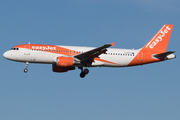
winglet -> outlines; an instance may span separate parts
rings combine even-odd
[[[110,44],[113,46],[114,48],[114,44],[117,42],[114,42]]]

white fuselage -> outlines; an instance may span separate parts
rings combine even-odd
[[[41,50],[31,50],[24,48],[18,48],[18,50],[10,50],[4,53],[4,57],[10,60],[21,62],[38,63],[48,64],[52,64],[56,62],[56,58],[60,56],[72,56],[75,54],[73,53],[68,51],[52,52],[54,53]],[[135,56],[139,53],[140,49],[136,50],[126,49],[122,49],[108,48],[106,54],[101,54],[98,58],[102,60],[95,60],[90,67],[100,66],[109,67],[121,67],[126,66],[133,60]],[[75,51],[77,51],[79,54],[94,49],[94,47],[84,47],[66,46],[59,46],[61,47]],[[66,53],[65,55],[63,54]],[[108,61],[110,62],[105,62]],[[116,64],[111,64],[114,63]]]
[[[24,62],[26,63],[26,67],[24,70],[25,74],[28,70],[28,65],[29,63],[33,63],[52,64],[52,68],[53,72],[66,72],[70,70],[74,70],[76,66],[77,67],[82,70],[81,71],[80,76],[82,78],[90,72],[87,68],[88,67],[120,67],[133,66],[147,64],[156,62],[160,62],[166,60],[172,59],[176,57],[173,53],[176,51],[170,51],[166,52],[172,29],[173,29],[173,25],[171,25],[165,24],[156,34],[145,46],[141,48],[136,50],[132,49],[122,49],[108,48],[112,46],[114,47],[115,42],[98,47],[88,47],[66,46],[54,45],[32,44],[23,44],[15,46],[10,50],[4,53],[3,56],[7,59],[20,62]],[[82,69],[85,68],[84,70]]]

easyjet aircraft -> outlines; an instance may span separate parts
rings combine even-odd
[[[32,44],[24,44],[15,46],[9,50],[4,53],[3,55],[5,58],[13,61],[24,62],[26,63],[26,67],[24,70],[25,74],[28,70],[28,64],[31,63],[35,63],[52,64],[52,68],[53,72],[66,72],[70,70],[75,70],[75,66],[82,70],[81,71],[80,76],[82,78],[90,72],[87,68],[88,67],[124,67],[140,65],[151,63],[158,62],[175,58],[174,51],[172,51],[166,52],[172,29],[173,29],[173,25],[164,25],[157,33],[143,48],[137,49],[121,49],[109,48],[110,46],[114,46],[115,42],[110,44],[106,44],[100,47],[95,48],[93,47],[86,47],[68,46],[54,45]]]

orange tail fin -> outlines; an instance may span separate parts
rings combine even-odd
[[[167,54],[166,51],[170,37],[173,27],[173,25],[164,25],[156,34],[148,43],[144,46],[130,63],[129,66],[138,65],[147,64],[149,63],[163,61],[164,59],[164,57],[156,58],[152,56],[154,55],[158,56],[157,55],[161,56]]]
[[[173,27],[173,25],[169,25],[167,24],[163,26],[150,41],[143,47],[143,52],[144,50],[147,51],[145,50],[150,51],[154,51],[155,53],[155,51],[159,53],[162,53],[166,51],[170,37]]]

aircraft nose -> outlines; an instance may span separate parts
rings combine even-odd
[[[7,52],[6,51],[3,55],[4,58],[8,59],[9,57],[9,53]]]

